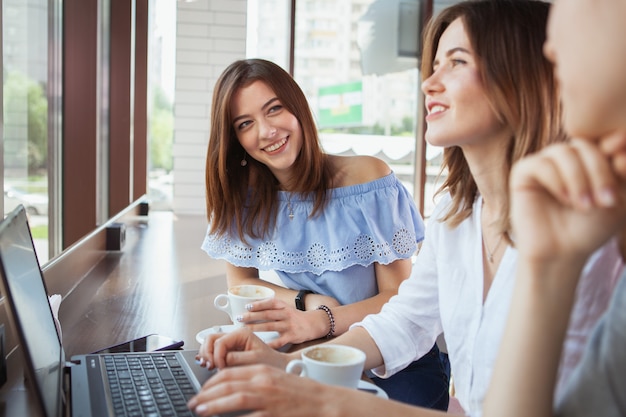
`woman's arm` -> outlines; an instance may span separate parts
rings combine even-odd
[[[213,416],[241,410],[254,410],[256,415],[279,417],[295,416],[302,417],[367,417],[394,416],[417,417],[443,417],[449,414],[442,412],[410,406],[399,402],[386,400],[366,392],[323,384],[270,367],[260,365],[229,368],[221,371],[207,381],[200,392],[187,404],[198,416]]]
[[[209,334],[200,347],[198,354],[202,366],[221,369],[228,367],[255,364],[267,364],[284,370],[290,360],[300,358],[300,352],[296,351],[288,353],[282,353],[271,348],[248,329],[244,328],[227,334]],[[382,356],[376,344],[364,328],[357,327],[347,332],[343,335],[327,343],[340,344],[355,347],[363,351],[366,355],[365,370],[383,365]]]
[[[589,255],[619,230],[623,230],[626,219],[624,208],[626,181],[616,176],[611,166],[611,160],[602,154],[596,146],[588,142],[572,141],[572,144],[555,145],[517,163],[511,175],[511,198],[513,235],[519,254],[516,288],[508,322],[485,403],[483,416],[529,416],[540,417],[553,415],[553,394],[562,346],[580,272]]]
[[[351,325],[361,320],[369,314],[374,314],[379,312],[384,304],[397,292],[400,283],[410,275],[411,265],[411,259],[400,259],[388,265],[375,264],[377,282],[379,291],[376,295],[361,301],[341,306],[332,298],[316,294],[307,295],[305,299],[306,311],[295,310],[294,301],[297,291],[289,290],[282,288],[277,293],[277,299],[261,301],[253,303],[249,313],[243,315],[243,320],[252,331],[277,331],[281,336],[270,344],[275,348],[286,343],[298,343],[321,338],[329,334],[331,326],[331,314],[334,325],[334,335],[339,335],[345,333]],[[330,316],[326,311],[317,309],[320,304],[326,305],[330,311]],[[287,296],[287,303],[279,298]],[[255,321],[266,321],[261,323],[251,323]]]
[[[534,266],[521,259],[517,274],[517,280],[508,320],[496,362],[489,390],[486,397],[483,416],[488,417],[503,416],[530,416],[539,417],[552,415],[553,394],[557,376],[557,370],[573,301],[577,279],[581,269],[565,263],[541,266]]]
[[[399,285],[411,274],[411,259],[399,259],[387,265],[375,264],[376,278],[379,291],[376,295],[361,301],[331,309],[333,315],[335,320],[335,334],[340,335],[346,332],[352,324],[360,321],[369,314],[374,314],[379,312],[384,304],[393,296],[397,294]]]
[[[407,259],[400,259],[385,265],[378,263],[374,264],[378,291],[376,295],[358,302],[340,306],[331,309],[335,322],[335,335],[340,335],[347,331],[351,325],[361,320],[369,314],[378,313],[386,302],[397,293],[399,285],[411,274],[411,258]],[[390,174],[391,170],[387,163],[378,158],[369,156],[352,156],[348,157],[338,156],[330,156],[331,160],[336,172],[334,186],[342,187],[365,183],[379,179]],[[314,308],[323,303],[313,298],[311,305],[307,304],[307,309]]]

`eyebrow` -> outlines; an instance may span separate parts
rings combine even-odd
[[[264,110],[276,101],[280,100],[277,98],[279,97],[273,97],[264,104],[261,108],[263,110]],[[233,125],[234,124],[239,120],[248,117],[248,115],[244,114],[245,115],[240,115],[236,117],[232,120]]]

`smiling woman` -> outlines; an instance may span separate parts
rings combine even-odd
[[[294,171],[296,167],[294,163],[299,154],[302,147],[302,133],[297,118],[283,106],[270,87],[264,81],[254,81],[250,85],[240,89],[234,94],[231,105],[231,113],[234,117],[232,122],[235,132],[244,151],[252,158],[268,167],[281,184],[282,189],[290,190],[290,183],[297,177]]]
[[[303,92],[287,72],[277,65],[266,60],[253,59],[232,63],[218,80],[213,97],[211,130],[206,161],[207,210],[210,225],[202,247],[210,256],[228,261],[228,285],[259,284],[275,289],[275,300],[255,302],[239,319],[255,332],[274,331],[281,335],[269,343],[275,349],[288,343],[298,343],[341,334],[369,314],[378,312],[397,291],[400,284],[410,273],[412,256],[423,237],[424,225],[411,196],[385,162],[370,156],[337,156],[323,153],[314,120]],[[445,410],[448,402],[448,382],[447,357],[441,357],[432,340],[429,354],[384,383],[390,398]],[[279,285],[260,279],[259,270],[274,270],[279,278]]]

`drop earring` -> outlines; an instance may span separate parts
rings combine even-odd
[[[247,164],[248,163],[246,159],[246,154],[244,151],[244,155],[242,160],[240,161],[240,165],[243,167],[245,167]]]

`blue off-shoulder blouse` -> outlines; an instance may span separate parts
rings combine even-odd
[[[213,258],[225,260],[233,265],[275,271],[286,287],[293,289],[308,289],[320,294],[330,295],[344,305],[375,296],[378,290],[374,268],[375,263],[388,264],[396,260],[411,257],[424,237],[424,224],[411,196],[395,175],[391,174],[367,183],[331,189],[329,200],[322,213],[314,217],[309,217],[314,203],[313,198],[302,198],[300,194],[281,191],[277,194],[279,203],[275,230],[263,239],[247,238],[247,244],[242,242],[235,232],[221,237],[207,233],[201,248]]]

